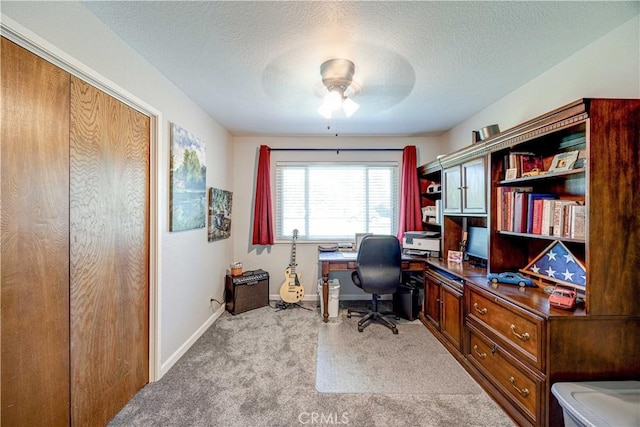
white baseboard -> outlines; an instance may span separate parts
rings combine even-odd
[[[204,333],[225,311],[225,305],[221,305],[205,322],[202,326],[195,331],[184,344],[177,349],[169,358],[168,360],[161,364],[159,377],[155,380],[159,380],[188,350]]]

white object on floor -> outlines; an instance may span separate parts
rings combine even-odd
[[[338,317],[339,311],[339,296],[340,284],[338,279],[329,279],[328,282],[329,287],[328,306],[328,313],[330,318]],[[318,295],[320,302],[321,307],[320,314],[323,315],[324,311],[324,303],[322,295],[322,290],[323,282],[322,278],[318,280]]]
[[[635,427],[640,426],[640,381],[596,381],[592,382],[560,382],[553,384],[551,389],[563,409],[565,427],[609,427]]]

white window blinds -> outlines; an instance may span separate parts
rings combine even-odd
[[[315,163],[277,162],[276,167],[276,239],[290,239],[294,229],[298,229],[298,239],[312,241],[353,241],[355,233],[366,232],[380,234],[396,234],[398,211],[398,164],[394,162],[352,163]]]

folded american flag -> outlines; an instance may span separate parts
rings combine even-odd
[[[551,244],[537,257],[522,270],[528,274],[552,281],[557,283],[580,288],[585,290],[586,284],[586,270],[584,266],[569,250],[561,241],[557,240]]]

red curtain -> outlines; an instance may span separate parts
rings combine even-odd
[[[253,229],[253,236],[252,243],[255,245],[274,245],[273,219],[271,197],[270,174],[270,151],[269,147],[265,145],[261,145],[259,155],[257,173]]]
[[[420,201],[419,184],[417,172],[417,152],[415,146],[406,146],[403,151],[402,172],[401,203],[397,238],[402,242],[405,231],[422,231],[422,221]]]

